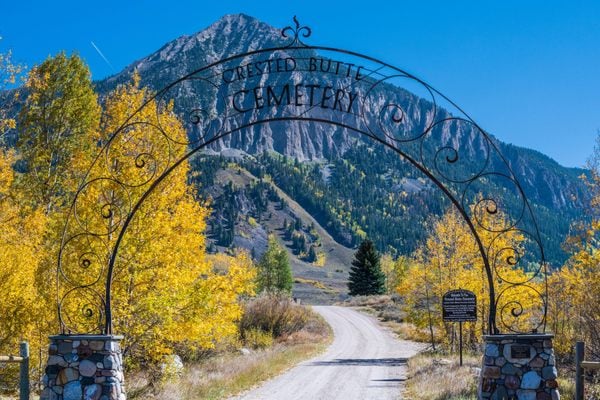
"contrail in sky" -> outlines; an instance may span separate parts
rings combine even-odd
[[[96,45],[92,40],[90,43],[92,43],[91,44],[104,61],[108,64],[112,71],[113,70],[114,72],[114,68],[107,58],[104,55],[100,49]]]

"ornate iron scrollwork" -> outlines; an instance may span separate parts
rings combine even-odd
[[[77,192],[64,231],[58,266],[59,315],[63,331],[81,333],[95,331],[112,334],[111,286],[113,274],[119,263],[119,247],[132,219],[146,198],[173,169],[202,149],[220,142],[235,134],[242,140],[245,132],[263,124],[324,124],[338,130],[353,132],[398,154],[438,187],[462,216],[477,243],[485,274],[489,296],[488,333],[498,333],[497,313],[504,330],[515,332],[545,330],[546,295],[533,287],[532,282],[546,279],[546,265],[542,243],[534,214],[516,176],[491,137],[457,106],[434,88],[410,74],[373,58],[345,50],[304,44],[299,37],[308,38],[313,32],[294,17],[294,25],[281,29],[282,38],[292,40],[279,46],[231,56],[198,69],[178,79],[151,98],[161,105],[168,104],[182,85],[195,94],[195,104],[176,110],[188,126],[188,140],[169,136],[162,127],[159,114],[152,121],[138,119],[141,110],[136,111],[107,141]],[[383,89],[400,86],[398,82],[414,86],[426,96],[426,116],[410,106],[415,96],[400,89],[391,92],[393,98],[385,98]],[[513,282],[501,273],[501,266],[520,267],[526,259],[537,264],[525,282]],[[528,242],[527,250],[536,254],[525,257],[523,247],[498,245],[503,237],[512,233],[522,235]],[[478,148],[478,154],[467,154],[450,132],[468,135]],[[163,151],[143,145],[146,134],[164,141]],[[488,187],[501,187],[508,195],[504,197],[485,192]],[[122,165],[130,165],[135,173],[124,176],[119,172]],[[125,144],[137,140],[141,142],[133,154]],[[523,294],[527,306],[515,300],[511,293]],[[261,65],[264,73],[252,77],[249,71]],[[326,80],[324,84],[302,80],[307,77]],[[273,82],[266,84],[263,79],[266,69]],[[441,108],[438,101],[445,102],[454,114]],[[535,315],[525,315],[525,310],[533,310]]]
[[[307,38],[311,36],[312,32],[311,28],[307,26],[301,26],[296,16],[294,16],[293,20],[295,27],[287,26],[281,30],[281,36],[284,38],[292,38],[292,41],[285,47],[291,47],[300,45],[305,46],[299,37]]]

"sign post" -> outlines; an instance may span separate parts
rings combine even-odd
[[[461,367],[463,364],[463,349],[462,326],[462,322],[477,321],[476,304],[476,297],[473,292],[466,290],[459,289],[457,290],[452,290],[445,293],[442,300],[443,320],[447,322],[459,322],[459,340],[460,362]]]
[[[462,321],[459,321],[459,355],[460,353],[459,360],[459,365],[462,366],[463,366],[463,345],[462,326]]]

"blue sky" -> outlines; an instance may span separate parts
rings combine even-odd
[[[183,34],[192,34],[206,27],[224,14],[244,12],[280,28],[289,24],[293,15],[314,29],[309,43],[345,48],[376,57],[408,71],[428,82],[457,103],[485,129],[504,141],[539,150],[567,166],[582,166],[592,150],[600,123],[600,1],[437,1],[301,1],[177,1],[134,0],[74,1],[0,1],[0,52],[12,48],[15,59],[32,65],[61,50],[78,51],[89,64],[94,78],[98,79],[118,71],[130,63],[158,49],[165,43]],[[92,43],[105,55],[112,68],[99,55]]]

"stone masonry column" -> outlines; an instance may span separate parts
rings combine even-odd
[[[40,400],[126,400],[120,343],[122,336],[99,335],[58,335],[50,337],[49,356],[43,380],[43,389]]]
[[[544,334],[531,334],[529,335],[494,335],[484,336],[485,346],[485,351],[482,362],[482,367],[478,390],[478,398],[488,400],[560,400],[560,395],[558,390],[557,373],[552,342],[554,335]]]

